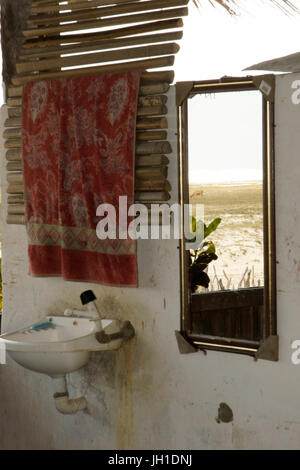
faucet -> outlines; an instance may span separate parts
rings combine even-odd
[[[103,328],[101,316],[94,302],[96,299],[96,297],[92,290],[88,290],[83,292],[80,296],[82,304],[87,306],[87,310],[83,310],[67,308],[64,312],[64,316],[68,316],[81,317],[87,318],[95,322],[96,332],[95,336],[98,342],[102,344],[105,344],[118,339],[122,339],[125,341],[129,341],[135,334],[134,328],[130,322],[126,321],[122,322],[118,320],[119,331],[109,334],[106,333]]]
[[[101,316],[98,310],[94,301],[97,298],[92,290],[88,290],[83,292],[80,296],[81,301],[82,305],[87,305],[87,310],[83,310],[67,308],[64,312],[64,316],[71,316],[88,318],[92,321],[95,321],[96,326],[98,331],[103,331],[102,325]]]

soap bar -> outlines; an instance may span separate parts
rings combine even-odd
[[[51,328],[55,328],[54,324],[51,322],[44,322],[32,326],[29,330],[32,331],[39,331],[45,329]]]

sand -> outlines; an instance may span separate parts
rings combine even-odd
[[[209,265],[208,274],[211,280],[210,289],[216,290],[220,288],[220,282],[218,283],[216,277],[220,280],[225,288],[232,288],[263,285],[263,216],[262,193],[262,182],[241,183],[227,183],[190,185],[190,204],[204,204],[204,220],[207,225],[216,217],[220,217],[222,221],[217,230],[207,238],[215,243],[218,260],[213,262]],[[242,282],[244,272],[247,272]]]

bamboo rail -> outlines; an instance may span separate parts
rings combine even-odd
[[[28,25],[40,26],[43,25],[58,25],[63,22],[74,21],[87,21],[102,18],[108,16],[116,16],[122,14],[134,13],[160,9],[187,5],[189,0],[155,0],[151,1],[129,3],[112,6],[86,9],[67,12],[62,11],[59,15],[55,14],[35,15],[30,16],[27,21]]]
[[[100,52],[78,55],[74,55],[66,57],[51,59],[45,59],[37,61],[16,63],[16,69],[18,74],[36,71],[43,71],[52,69],[58,67],[66,67],[101,63],[113,61],[127,60],[139,58],[176,54],[179,50],[179,45],[175,43],[166,43],[168,44],[145,46],[114,51]]]
[[[173,65],[175,57],[173,56],[160,57],[162,58],[147,59],[136,61],[119,63],[102,66],[98,66],[74,69],[49,72],[43,72],[38,74],[24,75],[15,75],[12,79],[12,83],[15,85],[21,85],[30,81],[37,81],[41,80],[71,77],[89,75],[96,73],[105,73],[120,72],[150,68],[168,67]]]
[[[187,8],[176,8],[168,10],[164,10],[157,12],[146,13],[131,15],[127,15],[105,19],[67,24],[54,26],[36,28],[23,30],[23,36],[27,38],[46,36],[53,36],[53,35],[66,32],[88,30],[105,27],[115,26],[133,23],[137,23],[158,20],[176,18],[185,16],[189,13]]]
[[[130,0],[108,0],[86,1],[70,2],[70,0],[67,4],[59,5],[58,2],[51,1],[45,2],[40,0],[36,2],[32,1],[32,5],[31,12],[34,14],[42,13],[57,12],[67,10],[77,10],[93,8],[99,6],[105,6],[126,3]]]
[[[81,52],[90,52],[108,49],[113,49],[138,45],[152,44],[159,42],[167,42],[181,39],[183,34],[182,31],[174,31],[176,32],[156,34],[122,38],[120,39],[101,40],[97,41],[93,40],[89,42],[80,43],[73,44],[72,46],[68,45],[57,47],[53,47],[34,48],[32,53],[32,49],[21,49],[21,53],[19,55],[19,60],[25,61],[29,61],[33,59],[56,58],[66,54],[73,54]]]
[[[157,31],[180,28],[183,26],[183,22],[181,18],[177,18],[175,19],[157,21],[110,30],[98,32],[59,35],[54,37],[44,38],[46,37],[40,38],[27,39],[25,43],[22,46],[22,51],[28,49],[45,48],[55,46],[60,46],[64,44],[69,45],[73,43],[81,43],[125,37],[140,34]]]
[[[25,215],[19,215],[21,214],[16,215],[13,215],[9,214],[8,216],[7,214],[6,222],[7,224],[20,225],[25,225]]]

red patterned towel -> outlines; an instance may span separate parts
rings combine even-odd
[[[109,203],[118,206],[119,196],[128,196],[128,206],[134,202],[134,172],[136,115],[140,72],[95,75],[81,78],[71,78],[27,83],[23,92],[23,112],[22,135],[27,231],[29,238],[29,252],[30,273],[35,276],[61,276],[66,279],[102,283],[107,285],[137,287],[136,243],[132,240],[100,240],[96,234],[96,226],[100,219],[96,215],[96,210],[100,203]]]

